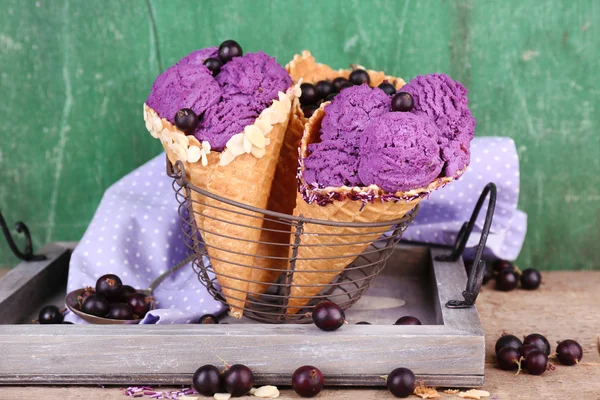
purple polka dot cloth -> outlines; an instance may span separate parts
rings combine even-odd
[[[518,155],[513,140],[505,137],[482,137],[474,139],[471,143],[471,160],[470,165],[461,178],[430,194],[429,198],[420,203],[420,210],[414,221],[403,235],[403,240],[452,246],[463,223],[469,220],[480,195],[486,185],[490,182],[496,183],[497,189],[497,200],[493,221],[486,245],[486,255],[511,261],[517,258],[524,242],[527,226],[527,214],[517,209],[519,193],[519,168]],[[486,200],[467,244],[467,248],[473,248],[478,244],[487,208]],[[469,259],[469,251],[464,256]]]
[[[166,175],[164,152],[112,185],[106,192],[88,228],[71,257],[67,291],[94,285],[99,276],[109,273],[117,274],[124,283],[138,289],[146,289],[159,275],[186,259],[188,254],[181,230],[181,224],[171,178]],[[509,138],[485,137],[474,139],[471,144],[471,164],[460,179],[434,192],[422,203],[418,216],[403,236],[405,240],[448,245],[452,245],[462,224],[469,219],[480,193],[488,182],[495,182],[498,188],[498,196],[494,221],[487,243],[487,250],[497,257],[512,260],[518,255],[525,237],[527,215],[516,208],[519,192],[519,171],[518,158],[514,142]],[[213,298],[199,282],[196,274],[189,263],[165,279],[153,292],[157,308],[148,313],[141,323],[152,324],[194,323],[205,313],[219,314],[227,309]],[[484,207],[467,245],[472,248],[478,243],[486,208]],[[85,323],[72,313],[68,313],[65,320],[77,323]]]
[[[178,214],[178,206],[172,186],[172,179],[166,175],[165,154],[162,153],[115,183],[106,191],[88,228],[71,257],[67,291],[71,291],[86,286],[94,286],[98,277],[108,273],[119,275],[124,284],[132,286],[137,289],[147,289],[152,282],[164,272],[187,258],[188,254],[181,229],[181,220]],[[148,313],[141,323],[150,324],[193,323],[206,313],[218,314],[226,309],[222,304],[214,300],[198,280],[190,263],[168,276],[153,292],[157,308]],[[72,313],[68,313],[66,320],[78,323],[85,323]]]

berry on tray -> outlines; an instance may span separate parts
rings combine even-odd
[[[370,82],[370,78],[367,72],[366,71],[361,69],[358,69],[351,72],[349,77],[349,81],[355,85],[360,85],[364,83],[369,84]]]
[[[581,361],[583,355],[583,351],[581,345],[577,342],[573,340],[568,339],[563,341],[558,344],[556,351],[556,355],[561,364],[569,366],[575,365]]]
[[[103,295],[99,294],[95,294],[86,298],[83,302],[81,309],[82,312],[99,317],[106,317],[109,311],[109,303],[107,299]]]
[[[323,331],[333,331],[339,329],[345,322],[345,313],[338,305],[330,301],[324,301],[316,305],[312,313],[312,318],[316,326]]]
[[[48,305],[41,309],[38,315],[39,324],[61,324],[65,318],[59,308],[53,305]]]
[[[519,368],[521,355],[517,350],[511,347],[505,347],[500,350],[497,354],[497,364],[500,369],[505,370],[513,370]]]
[[[497,273],[495,289],[501,291],[512,291],[517,287],[519,279],[517,273],[510,269],[504,269]]]
[[[221,61],[224,64],[231,60],[232,58],[242,56],[243,52],[241,47],[236,41],[232,40],[226,40],[219,45],[218,52],[218,56]]]
[[[417,318],[413,316],[404,316],[400,318],[393,324],[396,325],[422,325],[421,321]]]
[[[221,375],[217,367],[210,365],[204,365],[197,369],[192,378],[192,385],[197,392],[203,396],[212,396],[216,393],[222,392],[222,388]]]
[[[388,375],[387,380],[387,388],[393,395],[397,397],[404,398],[410,396],[414,392],[415,388],[415,376],[413,372],[409,369],[405,368],[396,368]]]
[[[519,350],[519,352],[523,358],[525,358],[533,351],[537,351],[541,350],[536,346],[531,344],[526,344],[528,345],[523,345]]]
[[[122,285],[122,281],[117,275],[111,274],[107,274],[102,276],[97,280],[95,288],[97,294],[103,295],[105,297],[109,300],[116,300],[120,289]]]
[[[524,367],[530,374],[535,375],[540,375],[544,373],[548,368],[548,356],[539,350],[534,350],[528,354],[524,361]]]
[[[522,271],[520,279],[521,285],[522,288],[528,290],[533,290],[537,289],[540,285],[542,280],[540,272],[535,269],[529,268]]]
[[[546,338],[540,334],[534,333],[525,337],[523,341],[523,345],[533,345],[535,346],[547,355],[549,355],[551,350],[550,344]]]
[[[495,347],[495,351],[497,355],[501,349],[506,348],[515,348],[513,349],[518,350],[523,346],[523,342],[517,337],[513,335],[507,334],[503,334],[497,341]]]
[[[311,366],[302,366],[295,370],[292,376],[292,380],[291,380],[293,389],[300,397],[314,397],[322,390],[324,383],[324,376],[318,368]]]
[[[246,395],[252,388],[254,384],[254,377],[252,371],[246,365],[236,364],[228,368],[222,375],[223,383],[225,390],[233,396],[231,397],[238,397]]]

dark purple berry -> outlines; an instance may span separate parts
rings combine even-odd
[[[198,320],[198,324],[219,324],[219,322],[216,316],[211,314],[207,314],[205,315],[204,315]]]
[[[368,84],[370,83],[370,78],[368,74],[365,70],[359,69],[352,71],[349,77],[349,81],[353,83],[355,85],[360,85],[365,83]]]
[[[384,81],[377,87],[382,90],[387,94],[389,95],[393,95],[396,93],[396,89],[395,86],[387,81]]]
[[[340,87],[340,92],[345,89],[348,88],[355,86],[352,82],[347,82],[343,83]]]
[[[65,321],[63,321],[62,324],[73,324],[73,322]]]
[[[391,110],[395,112],[408,112],[412,110],[414,105],[413,97],[410,93],[404,92],[398,92],[393,96],[391,104]]]
[[[254,377],[252,372],[246,365],[236,364],[227,369],[222,376],[224,389],[233,396],[231,397],[238,397],[246,395],[252,388],[254,384]]]
[[[515,349],[511,347],[507,347],[500,350],[497,355],[497,364],[500,369],[505,370],[510,370],[517,369],[519,365],[521,354]]]
[[[523,344],[521,340],[517,337],[509,334],[505,334],[498,339],[495,346],[495,351],[497,355],[501,349],[506,348],[513,348],[516,350],[520,349]]]
[[[97,280],[95,288],[97,294],[102,295],[111,301],[113,300],[117,300],[122,283],[121,279],[117,275],[111,274],[107,274],[102,276]]]
[[[203,64],[211,71],[213,77],[219,74],[221,70],[221,68],[223,64],[220,59],[212,57],[204,60]]]
[[[530,344],[526,345],[523,345],[519,350],[519,352],[523,358],[525,358],[533,351],[538,351],[540,350],[537,346]]]
[[[548,366],[548,356],[539,350],[534,350],[528,354],[524,361],[524,367],[530,374],[535,375],[541,375],[547,370]]]
[[[111,319],[122,320],[134,320],[134,314],[132,308],[128,304],[124,303],[114,303],[109,305],[109,311],[107,317]]]
[[[422,325],[421,321],[415,317],[411,316],[404,316],[400,318],[393,324],[396,325]]]
[[[341,91],[342,87],[342,85],[349,82],[346,78],[342,77],[337,77],[339,78],[335,78],[332,82],[333,88],[334,86],[334,91],[338,93]]]
[[[570,340],[565,340],[559,343],[556,350],[556,355],[559,361],[564,365],[571,366],[576,364],[581,360],[583,355],[583,351],[581,346],[578,342],[568,339]]]
[[[497,260],[493,265],[493,272],[498,273],[505,269],[509,269],[514,271],[514,266],[510,261],[504,260]]]
[[[541,351],[548,355],[550,354],[551,348],[550,344],[544,336],[540,334],[535,333],[529,335],[525,337],[523,341],[523,345],[533,345],[537,347]]]
[[[292,386],[294,391],[301,397],[314,397],[322,390],[324,383],[324,376],[318,368],[311,366],[302,366],[295,370],[292,376]]]
[[[528,290],[535,290],[540,286],[541,282],[541,276],[540,272],[535,269],[527,269],[522,271],[520,279],[521,285],[522,288]]]
[[[333,100],[335,97],[337,93],[333,93],[329,95],[323,100],[327,102],[328,101],[333,101]]]
[[[310,118],[319,107],[316,105],[305,105],[307,106],[303,106],[302,109],[303,113],[306,118]]]
[[[41,309],[38,315],[39,324],[62,324],[64,317],[59,308],[53,305],[48,305]]]
[[[231,60],[234,57],[238,57],[244,55],[241,47],[236,41],[232,40],[226,40],[219,45],[218,52],[218,56],[222,63],[224,64]]]
[[[221,375],[217,367],[210,365],[204,365],[197,369],[192,378],[192,385],[198,393],[204,396],[212,396],[216,393],[220,393],[222,389],[221,379]]]
[[[518,275],[513,271],[509,269],[505,269],[498,273],[496,278],[496,282],[495,286],[496,290],[503,291],[512,291],[517,287],[518,283]]]
[[[414,373],[410,370],[406,368],[397,368],[390,373],[387,378],[387,388],[393,395],[397,397],[404,398],[410,396],[414,392],[415,388],[415,377]]]
[[[134,314],[138,316],[139,318],[143,318],[146,314],[151,308],[153,300],[152,297],[146,295],[142,293],[135,293],[129,297],[127,303],[131,308]]]
[[[109,311],[109,303],[107,299],[103,295],[99,294],[95,294],[86,298],[83,302],[81,309],[82,312],[99,317],[106,317]]]
[[[317,92],[316,88],[313,84],[307,83],[301,83],[301,91],[300,102],[302,106],[315,104],[319,101],[320,97]]]
[[[341,327],[345,322],[345,313],[338,305],[330,301],[324,301],[316,305],[312,313],[312,319],[317,327],[324,331],[334,331]]]
[[[136,289],[131,286],[127,285],[123,285],[119,290],[118,296],[117,297],[117,301],[120,302],[125,303],[127,302],[129,297],[135,293],[136,293]]]
[[[334,88],[332,82],[324,80],[317,82],[316,86],[316,90],[318,95],[321,99],[324,99],[331,94],[334,93]]]
[[[188,135],[192,135],[199,122],[199,118],[194,111],[188,108],[184,108],[179,110],[176,114],[174,119],[176,127],[183,132]]]
[[[357,322],[356,325],[371,325],[371,323],[364,321],[359,321],[361,322]]]

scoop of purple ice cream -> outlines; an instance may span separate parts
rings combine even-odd
[[[191,53],[187,56],[181,59],[178,63],[180,65],[203,65],[204,61],[208,58],[218,58],[218,47],[207,47],[209,48],[200,49],[195,51]]]
[[[256,109],[246,104],[232,101],[222,101],[207,110],[193,135],[200,141],[206,140],[211,144],[211,148],[218,152],[224,149],[227,142],[233,135],[243,132],[246,126],[252,124],[259,114]]]
[[[222,89],[224,99],[238,101],[242,103],[249,104],[257,108],[263,109],[271,105],[272,101],[278,97],[278,92],[285,92],[287,88],[292,85],[292,80],[287,71],[278,64],[273,57],[271,57],[261,51],[254,53],[248,53],[241,57],[235,57],[224,65],[216,78]]]
[[[160,117],[168,120],[173,124],[175,115],[181,108],[190,108],[198,115],[202,115],[209,107],[218,103],[221,97],[221,89],[218,83],[212,76],[211,72],[203,65],[177,64],[169,68],[157,77],[153,85],[149,96],[146,101],[146,104],[157,112]]]
[[[359,143],[365,129],[374,119],[389,111],[391,101],[391,97],[378,88],[370,88],[367,84],[343,89],[325,108],[325,114],[321,126],[321,142],[308,145],[309,154],[304,161],[305,168],[303,175],[306,182],[321,187],[334,186],[362,186],[358,175]]]
[[[417,114],[424,114],[433,120],[439,129],[440,135],[438,142],[441,147],[442,158],[446,163],[443,173],[447,176],[454,176],[468,165],[470,160],[470,149],[469,145],[474,136],[475,120],[468,107],[467,88],[443,74],[432,74],[417,77],[402,87],[402,91],[410,93],[414,100],[414,107],[411,112]]]
[[[439,175],[444,164],[440,156],[440,147],[437,142],[439,131],[434,122],[426,116],[405,112],[390,112],[376,120],[368,126],[361,137],[360,144],[360,157],[358,169],[358,176],[365,185],[375,184],[389,192],[404,191],[427,186],[431,182]]]

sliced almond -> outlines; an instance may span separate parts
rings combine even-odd
[[[231,163],[235,158],[231,150],[227,149],[226,150],[222,152],[220,158],[219,165],[224,166],[225,166]]]
[[[172,139],[173,139],[170,131],[166,129],[165,129],[161,131],[159,136],[161,141],[169,145],[172,143]]]
[[[254,123],[255,126],[261,130],[264,135],[265,135],[269,134],[272,130],[273,127],[268,113],[266,114],[261,114],[261,115]]]
[[[171,148],[173,151],[181,161],[186,161],[187,159],[187,152],[185,147],[184,147],[179,143],[174,142],[171,146]]]
[[[152,119],[152,124],[154,128],[155,131],[160,132],[163,128],[162,122],[160,117],[158,115],[154,115]]]
[[[201,156],[203,153],[200,147],[193,145],[195,146],[190,146],[187,151],[187,161],[190,163],[194,163],[200,160]]]
[[[269,398],[273,399],[279,397],[280,394],[278,389],[276,386],[268,385],[267,386],[263,386],[258,388],[253,394],[256,397],[265,398]]]
[[[293,87],[293,95],[298,98],[302,95],[301,87],[300,87],[302,79],[300,79],[298,83]]]
[[[244,136],[243,145],[244,149],[246,153],[250,153],[252,148],[252,144],[248,139],[246,135]]]
[[[173,132],[172,135],[173,140],[181,145],[186,148],[189,146],[189,137],[183,133]]]
[[[243,145],[244,134],[239,133],[235,135],[230,138],[226,145],[227,148],[231,150],[232,154],[237,157],[238,156],[244,154],[245,152]]]
[[[260,129],[253,125],[249,125],[244,129],[245,138],[254,146],[260,148],[264,148],[266,144],[265,143],[265,137]]]
[[[206,154],[210,154],[211,148],[211,146],[209,142],[205,140],[205,141],[202,142],[201,146],[204,151]]]
[[[208,159],[206,153],[202,152],[201,158],[202,160],[201,162],[202,166],[206,167],[208,164]]]
[[[254,157],[258,158],[262,158],[264,157],[266,153],[266,149],[264,148],[252,147],[251,153]]]
[[[482,398],[483,397],[489,397],[490,393],[486,391],[474,389],[472,389],[467,391],[458,393],[458,396],[462,398],[474,399],[478,400]]]
[[[143,109],[143,113],[144,121],[147,121],[148,117],[147,105],[144,102]]]
[[[183,395],[183,396],[178,397],[178,400],[199,400],[200,397],[198,396]]]
[[[203,147],[199,140],[194,137],[196,136],[191,135],[189,136],[188,137],[189,144],[190,146],[194,145],[199,147]]]
[[[289,97],[284,93],[280,91],[279,93],[278,91],[278,98],[279,100],[286,109],[289,110],[291,107],[291,101]]]
[[[228,400],[231,398],[231,394],[227,393],[215,393],[213,397],[214,397],[215,400]]]

